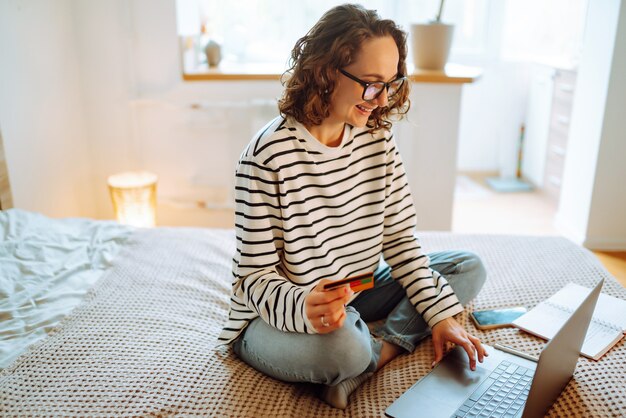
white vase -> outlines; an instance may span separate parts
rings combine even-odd
[[[426,24],[411,24],[411,41],[414,64],[417,69],[434,70],[443,71],[448,59],[453,36],[454,26],[447,24],[434,22]]]
[[[221,48],[219,44],[213,40],[209,40],[206,45],[204,50],[207,59],[207,63],[209,67],[217,67],[221,59]]]

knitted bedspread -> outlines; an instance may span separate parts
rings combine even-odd
[[[379,417],[397,397],[428,372],[433,356],[432,342],[427,338],[413,354],[399,356],[355,391],[346,410],[333,409],[316,398],[317,386],[310,384],[288,384],[267,377],[238,360],[230,348],[216,348],[216,338],[227,316],[231,278],[231,259],[235,249],[234,231],[182,228],[158,228],[135,232],[110,269],[94,286],[81,304],[46,338],[31,348],[0,374],[0,416],[212,416],[253,417]],[[478,331],[467,318],[468,310],[520,305],[533,306],[571,281],[591,288],[603,276],[606,294],[626,299],[626,291],[603,268],[591,253],[562,238],[422,233],[421,240],[425,250],[462,249],[473,251],[481,256],[488,271],[488,279],[480,294],[460,318],[465,327],[487,343],[501,342],[537,356],[546,342],[512,328],[487,331]],[[580,356],[574,376],[547,416],[626,416],[626,346],[623,340],[597,362]]]

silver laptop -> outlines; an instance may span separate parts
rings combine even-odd
[[[573,313],[541,353],[537,362],[485,345],[489,355],[482,363],[478,363],[475,371],[469,370],[469,361],[464,350],[457,346],[428,374],[397,399],[385,412],[387,416],[395,418],[416,417],[536,417],[543,416],[558,397],[573,375],[581,348],[604,281],[603,278]]]

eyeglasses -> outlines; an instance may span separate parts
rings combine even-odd
[[[367,82],[362,80],[342,69],[338,69],[342,74],[363,86],[364,90],[363,89],[362,99],[366,101],[372,101],[379,97],[383,90],[387,89],[387,96],[390,98],[397,94],[406,80],[406,77],[400,77],[388,83],[380,81],[374,82]]]

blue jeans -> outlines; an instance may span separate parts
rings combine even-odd
[[[430,335],[430,328],[409,301],[403,287],[391,278],[389,266],[382,261],[375,274],[375,288],[360,293],[346,308],[346,318],[343,327],[328,334],[313,334],[287,333],[272,327],[259,318],[252,321],[241,336],[233,344],[234,352],[245,362],[256,369],[279,380],[290,382],[305,382],[334,385],[342,381],[376,369],[384,339],[412,353],[419,341]],[[456,251],[444,251],[430,254],[430,267],[443,275],[453,289],[460,302],[464,305],[478,294],[486,278],[486,272],[480,259],[472,253]],[[385,320],[371,332],[376,338],[372,337],[365,322]]]

